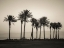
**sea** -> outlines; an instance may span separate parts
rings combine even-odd
[[[13,32],[15,33],[10,33],[10,38],[13,39],[20,39],[20,35],[21,35],[20,33],[17,33]],[[0,36],[0,40],[8,39],[9,37],[9,33],[2,33],[1,31]],[[31,37],[31,32],[25,32],[25,38],[30,39]],[[48,31],[45,32],[45,37],[46,39],[50,39],[50,32]],[[60,32],[59,33],[59,38],[64,39],[64,32],[62,31]],[[42,30],[41,35],[41,39],[43,39],[44,38],[44,34]],[[36,38],[36,32],[33,32],[33,37]],[[37,37],[38,38],[39,38],[40,32],[38,32]],[[53,32],[51,32],[51,38],[53,38]],[[23,33],[22,31],[22,36],[23,38]]]

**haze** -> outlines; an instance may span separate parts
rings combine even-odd
[[[32,12],[32,14],[34,18],[38,19],[41,18],[42,16],[45,16],[48,17],[49,20],[50,20],[50,22],[61,22],[62,23],[62,29],[60,30],[60,38],[64,38],[64,0],[0,0],[0,39],[8,38],[8,29],[10,28],[8,27],[8,22],[3,22],[4,19],[4,17],[7,17],[7,15],[14,15],[16,18],[20,12],[26,9],[30,10],[30,12]],[[14,25],[13,24],[11,25],[11,38],[15,37],[14,38],[20,38],[21,27],[20,26],[21,26],[20,21],[17,22],[16,23],[14,23]],[[26,36],[27,38],[30,38],[30,33],[32,30],[31,30],[31,23],[29,22],[29,23],[26,23]],[[49,38],[49,28],[46,28],[46,31],[48,31],[48,32],[46,32],[46,38]],[[36,32],[36,29],[34,28],[34,38],[35,38],[35,35],[37,35],[35,33]],[[43,28],[42,28],[42,38],[43,38]],[[23,31],[24,31],[24,28],[23,28]],[[23,27],[24,27],[24,24]],[[29,32],[29,33],[28,32]],[[6,33],[7,33],[7,34]],[[14,33],[14,34],[13,34]],[[17,34],[16,34],[17,33]],[[16,35],[15,34],[16,34]]]

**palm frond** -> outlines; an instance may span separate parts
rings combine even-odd
[[[47,17],[42,17],[41,19],[40,17],[39,23],[44,26],[44,25],[47,26],[48,26],[49,22],[49,18],[48,20]]]
[[[10,22],[18,22],[16,21],[18,20],[14,19]]]
[[[4,17],[4,21],[8,21],[8,18]]]

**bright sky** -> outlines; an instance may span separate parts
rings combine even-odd
[[[8,27],[8,22],[3,22],[4,19],[4,17],[7,17],[7,15],[14,15],[16,18],[20,12],[23,11],[24,9],[27,9],[30,10],[30,12],[32,12],[32,14],[34,18],[38,19],[41,18],[42,16],[47,16],[49,20],[52,22],[61,22],[63,26],[62,29],[60,31],[64,31],[64,0],[0,0],[0,33],[8,33],[8,29],[10,28]],[[14,23],[15,25],[12,24],[11,26],[11,33],[20,33],[21,30],[20,30],[21,28],[20,28],[21,24],[20,24],[20,21],[17,22],[15,23]],[[26,23],[26,32],[31,32],[31,23]],[[49,28],[46,28],[46,31],[49,31]],[[34,29],[34,33],[36,31],[36,29]],[[42,28],[42,29],[44,29]],[[24,30],[24,29],[23,29]],[[43,30],[42,30],[43,31]],[[46,34],[47,35],[47,34]],[[27,36],[28,36],[28,35]]]

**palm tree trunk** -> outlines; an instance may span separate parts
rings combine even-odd
[[[58,30],[58,40],[59,38],[59,28]]]
[[[32,27],[32,41],[33,39],[33,25]]]
[[[37,27],[36,29],[36,40],[37,38]]]
[[[53,40],[54,38],[55,30],[54,28],[53,35]]]
[[[9,20],[9,40],[10,38],[10,34],[11,22]]]
[[[50,40],[51,38],[51,27],[50,29]]]
[[[21,34],[20,39],[22,39],[22,20],[21,23]]]
[[[43,26],[44,36],[44,40],[45,38],[45,26]]]
[[[53,40],[54,38],[54,30],[53,32]]]
[[[39,39],[41,39],[41,25],[40,28],[40,32]]]
[[[57,28],[56,30],[56,40],[57,38]]]
[[[24,32],[23,37],[25,40],[25,28],[26,22],[24,22]]]
[[[36,38],[37,40],[38,31],[37,27],[36,30]]]

